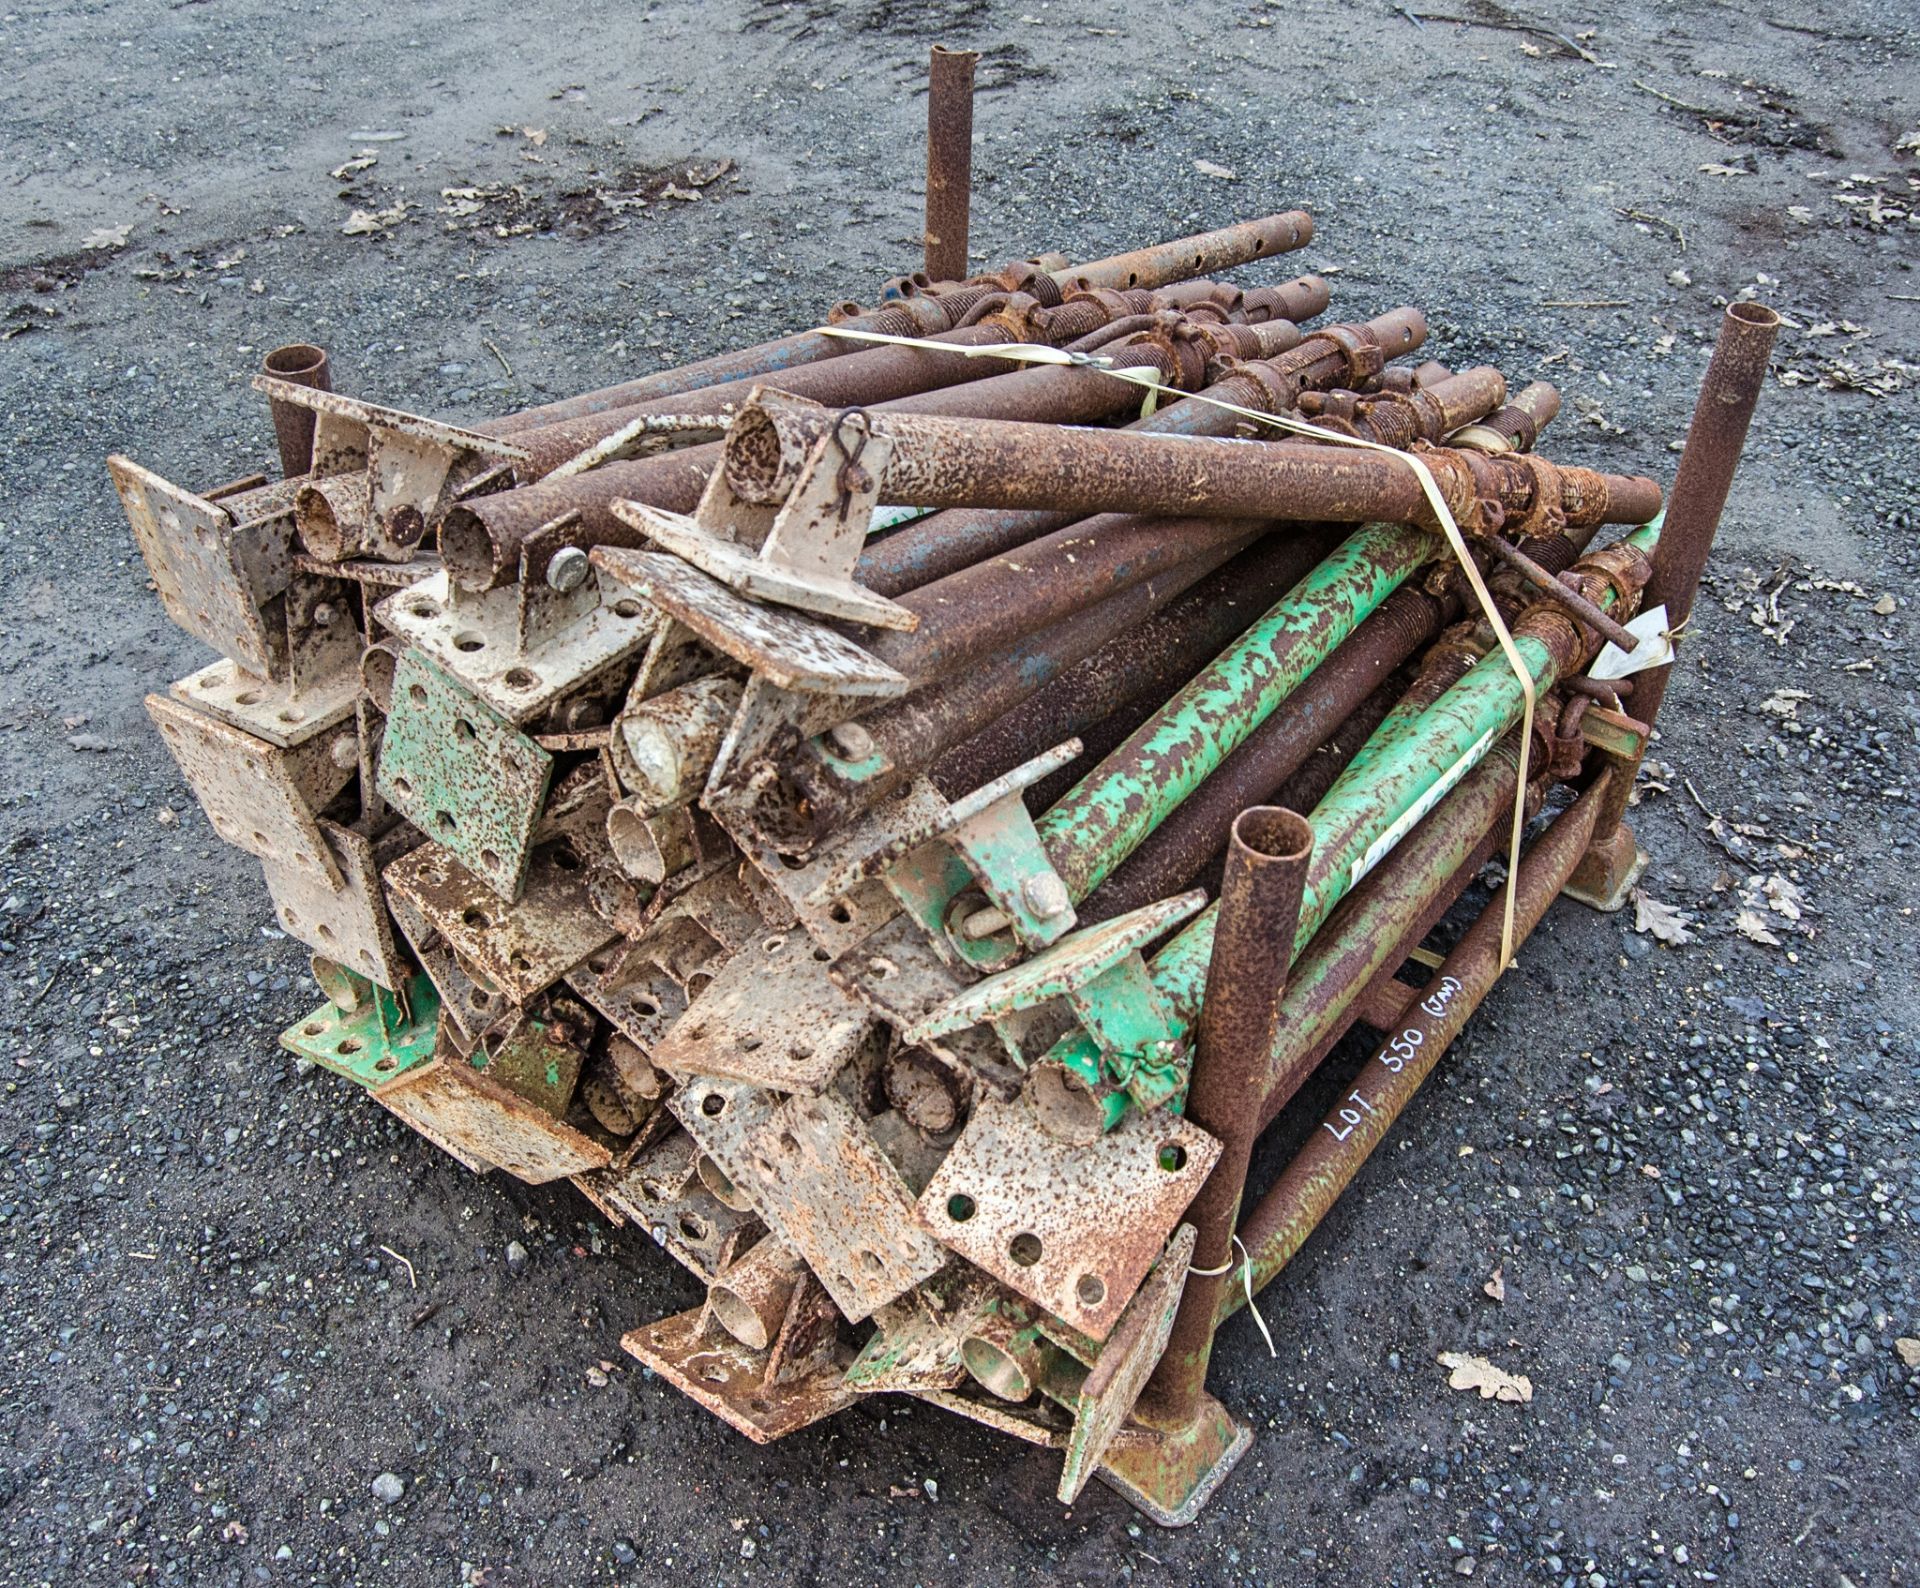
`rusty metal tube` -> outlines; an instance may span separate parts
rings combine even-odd
[[[936,282],[961,280],[966,274],[970,210],[974,74],[978,52],[950,50],[936,43],[930,52],[924,252],[926,273]]]
[[[1416,1092],[1500,975],[1504,890],[1486,906],[1385,1043],[1242,1224],[1239,1233],[1252,1258],[1253,1289],[1265,1287],[1296,1254]],[[1514,891],[1516,943],[1530,935],[1564,885],[1590,842],[1611,773],[1606,771],[1530,845],[1508,887]],[[1245,1302],[1244,1286],[1220,1298],[1219,1316],[1225,1318]]]
[[[1067,631],[1065,624],[985,668],[975,669],[909,699],[928,701],[948,691],[971,691],[973,681],[1002,668],[1019,691],[1004,698],[979,690],[975,732],[936,762],[932,773],[940,785],[969,790],[1066,740],[1120,718],[1123,739],[1136,723],[1126,723],[1129,704],[1149,701],[1156,707],[1271,605],[1331,548],[1332,531],[1314,540],[1262,539],[1143,622],[1120,622],[1105,641],[1070,665],[1042,672],[1027,653]],[[1063,645],[1047,657],[1053,663],[1068,649]],[[1094,615],[1091,611],[1068,622],[1075,625]]]
[[[1406,305],[1360,325],[1325,327],[1276,357],[1232,368],[1193,398],[1174,401],[1125,427],[1145,434],[1234,435],[1247,421],[1217,404],[1224,402],[1267,412],[1290,408],[1302,392],[1359,377],[1357,349],[1374,348],[1384,357],[1418,349],[1427,334],[1425,320],[1418,310]],[[1007,508],[957,508],[929,515],[865,551],[856,577],[879,594],[895,596],[1072,523],[1078,515],[1071,512]],[[1323,279],[1309,276],[1289,286],[1313,293],[1314,314],[1325,307],[1328,293]]]
[[[1780,317],[1773,309],[1753,302],[1736,302],[1727,309],[1697,403],[1671,491],[1642,607],[1666,604],[1670,629],[1680,629],[1688,619],[1766,377]],[[1671,667],[1647,672],[1635,684],[1634,715],[1653,726],[1669,681]]]
[[[1312,218],[1298,209],[1054,272],[1062,286],[1131,289],[1184,281],[1306,246],[1315,234]]]
[[[316,416],[313,410],[286,401],[270,400],[270,411],[285,478],[292,479],[311,472],[312,450]],[[329,358],[325,350],[315,345],[300,343],[279,346],[266,354],[263,361],[264,373],[296,385],[319,391],[331,391]]]
[[[1288,213],[1076,266],[1067,264],[1047,272],[1017,261],[998,275],[939,294],[896,299],[874,310],[838,319],[838,326],[906,336],[927,336],[954,329],[965,314],[990,296],[1021,286],[1057,303],[1062,287],[1155,288],[1307,245],[1313,234],[1311,218],[1300,212]],[[720,382],[767,377],[856,350],[860,344],[813,329],[541,406],[477,427],[484,433],[504,437],[541,425],[581,417],[653,398],[688,393]],[[1195,259],[1203,263],[1198,271],[1188,268]]]
[[[1699,395],[1652,558],[1652,570],[1642,598],[1643,609],[1665,603],[1669,631],[1681,630],[1688,619],[1766,378],[1780,316],[1765,305],[1739,301],[1728,307]],[[1613,781],[1610,797],[1595,826],[1593,855],[1576,880],[1591,896],[1606,890],[1605,885],[1630,858],[1636,844],[1620,830],[1635,777],[1624,774]],[[1633,687],[1633,717],[1654,727],[1674,670],[1671,664],[1639,673]]]
[[[893,413],[868,415],[869,430],[891,443],[880,486],[884,498],[899,505],[1020,507],[1185,515],[1271,517],[1358,523],[1374,520],[1437,527],[1415,473],[1391,456],[1330,447],[1277,446],[1235,438],[1161,434]],[[1521,459],[1433,449],[1422,455],[1463,530],[1499,527],[1485,520],[1489,499],[1525,512],[1545,493],[1545,506],[1566,514],[1569,522],[1644,522],[1658,511],[1661,493],[1655,482]],[[744,501],[771,505],[785,499],[812,447],[836,420],[831,412],[754,404],[738,415],[724,445],[728,483]]]
[[[612,503],[623,498],[683,513],[692,510],[722,449],[714,442],[641,459],[608,463],[581,475],[545,480],[453,506],[439,527],[440,552],[456,584],[481,591],[517,578],[519,551],[526,539],[569,512],[581,515],[572,544],[634,546],[643,537],[612,514]],[[1139,395],[1120,381],[1085,370],[1024,369],[1009,360],[960,358],[920,347],[872,347],[781,381],[832,394],[840,405],[866,400],[872,413],[918,412],[931,408],[945,414],[1034,421],[1078,414],[1100,417],[1114,412]],[[1116,302],[1079,299],[1035,316],[1026,340],[1068,341],[1084,330],[1153,300],[1142,292]],[[955,345],[983,345],[1007,339],[1005,326],[982,325],[956,334]],[[1297,334],[1292,326],[1258,327],[1273,343]]]
[[[784,774],[804,809],[803,825],[785,838],[805,846],[825,838],[938,759],[937,780],[972,789],[1111,713],[1105,686],[1138,687],[1141,679],[1175,685],[1255,615],[1251,602],[1279,594],[1318,560],[1328,540],[1323,534],[1294,543],[1262,543],[1259,553],[1236,557],[1237,543],[1224,544],[1018,642],[1005,652],[859,719],[871,746],[892,768],[881,778],[844,777],[830,742],[812,738],[787,763]],[[1017,713],[1022,745],[1012,750],[992,738],[960,756],[947,753]],[[1045,700],[1049,684],[1072,667],[1087,685]],[[1232,580],[1212,577],[1231,558]]]
[[[898,604],[919,616],[918,629],[875,634],[865,648],[917,687],[1155,575],[1213,552],[1237,549],[1264,526],[1233,519],[1166,519],[1114,513],[1083,520],[1018,549],[907,593]]]
[[[1191,1267],[1169,1342],[1147,1386],[1153,1424],[1182,1427],[1198,1416],[1222,1292],[1233,1274],[1233,1237],[1257,1130],[1247,1099],[1266,1091],[1277,1025],[1314,833],[1299,814],[1276,807],[1249,807],[1233,823],[1220,895],[1220,917],[1199,1021],[1185,1117],[1221,1141],[1222,1153],[1185,1216],[1198,1232]]]

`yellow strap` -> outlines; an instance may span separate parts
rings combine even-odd
[[[835,327],[823,327],[823,335],[953,353],[970,358],[996,358],[1017,362],[1085,367],[1145,388],[1154,403],[1162,396],[1198,402],[1252,421],[1324,442],[1358,447],[1397,459],[1413,470],[1449,548],[1467,577],[1475,598],[1523,692],[1522,740],[1509,841],[1508,875],[1517,875],[1526,817],[1526,794],[1537,697],[1536,686],[1428,466],[1419,456],[1384,444],[1324,429],[1288,415],[1271,413],[1165,385],[1152,367],[1113,368],[1109,358],[1031,343],[965,345]],[[1504,889],[1501,950],[1501,970],[1512,964],[1516,901],[1514,888]]]

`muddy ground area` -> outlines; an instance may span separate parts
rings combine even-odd
[[[1598,29],[1581,11],[1359,4],[765,3],[296,5],[245,0],[101,0],[8,10],[0,246],[0,1070],[0,1583],[1212,1583],[1897,1584],[1919,1574],[1920,1080],[1914,1058],[1916,491],[1920,316],[1920,99],[1912,9],[1895,3],[1624,6]],[[1051,247],[1079,258],[1301,204],[1320,235],[1284,267],[1326,271],[1342,318],[1422,304],[1437,356],[1562,385],[1553,457],[1668,477],[1724,301],[1757,294],[1789,318],[1635,825],[1654,859],[1644,887],[1692,921],[1679,947],[1568,903],[1557,910],[1341,1207],[1262,1303],[1276,1357],[1244,1315],[1225,1332],[1214,1388],[1258,1427],[1255,1448],[1197,1526],[1163,1534],[1097,1484],[1068,1512],[1052,1500],[1056,1460],[921,1406],[879,1400],[764,1450],[748,1444],[622,1356],[622,1330],[696,1301],[694,1283],[634,1232],[606,1230],[572,1191],[471,1176],[324,1073],[302,1073],[274,1039],[317,1001],[299,948],[275,931],[256,864],[215,839],[148,724],[141,697],[209,659],[161,615],[101,463],[114,450],[201,486],[272,464],[271,429],[247,377],[273,344],[326,343],[339,388],[450,419],[475,419],[806,324],[916,260],[926,44],[981,49],[974,249],[984,265]],[[1457,1349],[1530,1377],[1527,1406],[1454,1392],[1435,1356]]]

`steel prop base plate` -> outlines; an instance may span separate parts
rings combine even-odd
[[[1216,1398],[1203,1393],[1195,1420],[1185,1428],[1127,1442],[1116,1442],[1094,1474],[1159,1526],[1172,1528],[1191,1524],[1253,1443],[1252,1427],[1236,1419]],[[1128,1432],[1138,1434],[1144,1431],[1134,1426]]]

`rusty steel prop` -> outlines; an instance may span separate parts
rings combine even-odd
[[[960,281],[966,273],[971,185],[973,82],[978,52],[951,50],[936,44],[930,54],[926,189],[925,270],[935,282]]]
[[[868,431],[891,444],[879,489],[890,502],[929,507],[982,506],[1271,518],[1279,507],[1295,520],[1358,523],[1379,521],[1437,528],[1416,475],[1389,457],[1314,447],[1273,446],[1227,438],[1164,435],[890,413],[869,415]],[[1462,531],[1493,534],[1510,520],[1539,527],[1643,522],[1660,510],[1660,490],[1655,481],[1551,464],[1528,453],[1501,457],[1435,447],[1422,453]],[[792,491],[803,461],[837,420],[831,412],[761,402],[743,408],[729,432],[723,459],[729,485],[747,503],[775,504]]]
[[[276,400],[269,407],[285,477],[294,478],[307,473],[312,466],[315,419],[314,411]],[[298,342],[276,348],[264,355],[263,372],[307,389],[331,391],[330,362],[324,348]]]

